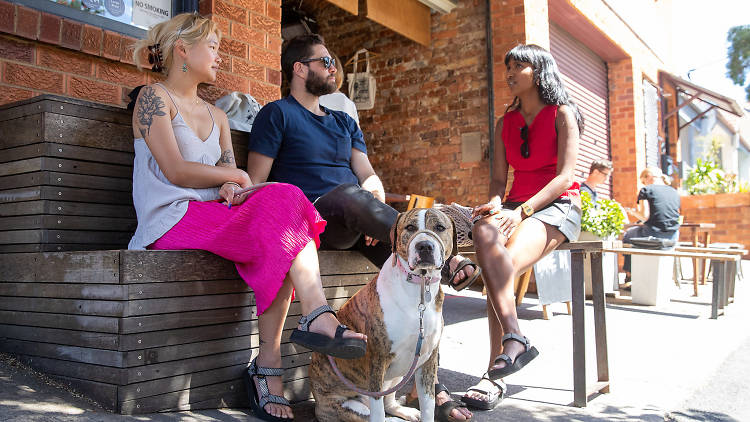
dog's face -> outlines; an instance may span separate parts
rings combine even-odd
[[[392,233],[394,252],[400,257],[407,262],[410,270],[441,268],[445,262],[455,249],[456,236],[453,221],[443,212],[431,208],[429,209],[413,209],[399,215]]]

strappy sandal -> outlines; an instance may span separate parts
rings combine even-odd
[[[258,366],[256,357],[244,373],[243,377],[246,387],[251,408],[255,416],[265,421],[276,422],[289,422],[295,420],[292,418],[286,418],[274,416],[268,413],[264,408],[267,403],[274,403],[286,406],[291,406],[290,402],[281,396],[270,394],[267,381],[265,377],[270,376],[282,376],[283,372],[283,368],[270,368]],[[258,379],[258,389],[256,389],[253,379],[254,377]],[[260,394],[257,393],[259,388]]]
[[[511,359],[508,355],[504,353],[495,358],[494,362],[495,366],[501,362],[505,362],[506,366],[502,367],[502,368],[490,369],[487,373],[490,379],[494,381],[517,372],[532,360],[540,354],[534,346],[531,346],[527,338],[514,333],[506,333],[501,340],[503,346],[506,341],[513,340],[519,342],[525,346],[525,351],[516,356],[515,360]]]
[[[452,411],[457,408],[465,407],[462,403],[452,399],[443,403],[442,405],[437,405],[437,397],[440,392],[446,392],[450,398],[451,392],[442,383],[437,383],[435,386],[435,414],[434,412],[435,421],[440,422],[454,422],[460,420],[451,416]],[[419,404],[419,397],[414,397],[405,401],[405,406],[420,409]],[[472,421],[474,417],[464,420],[466,421]]]
[[[491,410],[498,405],[504,397],[507,390],[506,384],[501,379],[494,380],[489,377],[487,372],[482,376],[482,380],[487,380],[495,387],[496,391],[489,391],[479,386],[479,384],[468,389],[467,394],[473,391],[486,396],[489,400],[481,400],[466,396],[461,397],[461,401],[465,403],[470,407],[482,410]]]
[[[459,263],[454,271],[451,271],[450,266],[450,262],[455,257],[451,257],[444,265],[441,271],[441,283],[450,285],[455,291],[460,291],[465,289],[472,285],[478,278],[482,271],[480,267],[469,259],[465,258]],[[457,274],[466,266],[472,266],[474,269],[473,273],[462,280],[454,283],[454,280]]]
[[[309,331],[309,326],[316,318],[325,313],[331,313],[335,316],[335,312],[329,305],[324,305],[317,308],[307,315],[302,317],[299,322],[301,328],[294,329],[290,337],[290,341],[313,351],[338,358],[345,359],[352,359],[359,358],[365,355],[366,349],[366,341],[359,338],[343,338],[343,333],[350,329],[345,325],[341,324],[337,327],[334,338],[325,335]]]

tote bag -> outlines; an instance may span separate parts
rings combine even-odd
[[[360,49],[355,53],[353,65],[354,65],[354,73],[348,73],[348,78],[349,98],[355,103],[357,110],[368,110],[374,107],[376,88],[376,82],[374,77],[370,72],[370,61],[369,52],[365,49]],[[359,72],[358,67],[360,55],[364,55],[364,60],[366,64],[364,72]]]

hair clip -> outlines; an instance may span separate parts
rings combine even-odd
[[[163,69],[163,60],[162,53],[160,48],[160,44],[157,43],[148,47],[149,53],[148,58],[149,62],[152,66],[152,71],[160,73]]]

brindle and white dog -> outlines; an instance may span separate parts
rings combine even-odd
[[[438,346],[443,327],[442,311],[443,293],[440,287],[440,269],[456,248],[456,237],[453,221],[443,213],[434,209],[414,209],[400,215],[391,233],[393,252],[377,276],[350,299],[338,312],[338,319],[353,329],[368,336],[366,355],[354,360],[336,360],[336,364],[343,374],[359,388],[371,391],[384,391],[398,384],[408,372],[414,359],[419,330],[419,306],[422,296],[420,283],[426,283],[425,308],[423,321],[424,338],[415,376],[421,411],[400,405],[395,398],[395,393],[377,399],[361,395],[347,387],[334,372],[326,356],[314,352],[310,369],[311,388],[316,402],[316,415],[319,422],[351,422],[398,420],[433,422],[435,408],[434,391],[437,367]],[[385,413],[402,419],[386,418]]]

